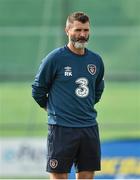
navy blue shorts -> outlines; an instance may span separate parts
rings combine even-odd
[[[69,173],[73,164],[75,165],[76,172],[85,171],[96,171],[100,170],[101,157],[100,142],[98,128],[97,124],[96,126],[81,128],[77,128],[65,127],[54,125],[48,125],[48,129],[47,150],[47,166],[46,170],[49,172],[64,173]]]

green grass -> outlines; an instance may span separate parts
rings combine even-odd
[[[139,113],[140,105],[140,84],[136,83],[126,83],[122,82],[124,83],[107,83],[106,86],[104,94],[101,103],[97,104],[98,114],[98,121],[101,127],[101,138],[104,139],[108,138],[113,139],[111,138],[116,138],[127,137],[125,138],[131,137],[135,137],[139,136],[140,138],[140,133],[139,129],[140,125],[140,111]]]
[[[140,132],[138,127],[140,126],[140,115],[139,111],[140,105],[140,84],[136,83],[106,83],[106,87],[102,99],[100,103],[95,106],[98,111],[98,117],[97,119],[101,130],[100,132],[102,140],[108,139],[128,137],[140,137]],[[31,83],[0,83],[0,126],[1,124],[0,132],[0,136],[46,136],[47,132],[47,116],[46,112],[37,105],[34,101],[31,96]]]
[[[140,96],[139,98],[140,92],[140,84],[136,83],[127,83],[121,82],[123,83],[106,83],[104,92],[101,103],[100,103],[97,105],[99,109],[100,113],[101,122],[111,122],[122,123],[122,121],[124,121],[130,123],[139,122],[140,115],[139,111],[140,105]],[[105,121],[103,120],[104,118],[105,120]]]
[[[7,129],[9,128],[4,128],[4,131],[1,131],[2,134],[7,135],[29,135],[41,135],[42,131],[42,130],[38,128],[38,124],[43,125],[45,128],[46,113],[40,108],[36,105],[34,101],[31,97],[31,84],[29,83],[2,83],[0,86],[0,120],[1,124],[5,127],[11,126],[11,130]],[[35,134],[34,133],[34,132],[37,128],[38,130]],[[12,131],[12,126],[14,126],[14,128]],[[44,127],[43,130],[45,129]]]

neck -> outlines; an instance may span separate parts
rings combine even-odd
[[[67,45],[70,50],[76,54],[80,55],[84,55],[85,51],[85,48],[78,49],[74,47],[72,43],[69,42],[68,45]]]

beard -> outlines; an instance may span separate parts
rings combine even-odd
[[[89,37],[89,36],[86,38],[82,37],[78,38],[75,38],[73,35],[72,37],[71,35],[70,40],[75,48],[78,49],[82,49],[86,47],[88,43]]]

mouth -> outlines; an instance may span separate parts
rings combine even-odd
[[[78,42],[76,43],[83,43],[81,44],[86,43],[87,43],[89,39],[89,37],[85,38],[87,37],[81,37],[77,38],[75,37],[71,37],[70,40],[74,43]]]
[[[77,42],[82,43],[84,43],[88,41],[85,39],[80,39],[78,40],[77,41]]]
[[[80,37],[82,38],[77,38],[76,41],[80,43],[84,43],[88,42],[89,36],[88,38],[82,37],[84,38]]]

